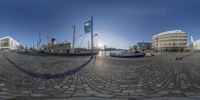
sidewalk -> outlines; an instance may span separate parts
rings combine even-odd
[[[185,97],[165,97],[151,98],[142,98],[138,97],[134,98],[135,97],[131,98],[126,97],[112,98],[105,98],[91,97],[78,97],[64,98],[50,98],[46,97],[42,98],[30,98],[24,97],[26,98],[20,98],[6,99],[7,100],[196,100],[198,99],[194,99]]]

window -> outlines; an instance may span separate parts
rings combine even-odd
[[[8,38],[1,40],[1,42],[0,43],[2,44],[0,44],[2,48],[3,47],[9,47],[9,38]]]

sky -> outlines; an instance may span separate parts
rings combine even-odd
[[[37,43],[39,35],[39,30],[41,33],[42,43],[47,44],[47,35],[49,34],[50,38],[55,38],[58,43],[65,41],[72,42],[72,25],[76,25],[77,29],[76,34],[76,43],[75,42],[76,47],[87,47],[90,35],[91,34],[85,34],[83,24],[86,21],[90,20],[90,16],[94,16],[94,33],[99,35],[95,39],[95,44],[99,43],[104,44],[108,47],[112,47],[126,49],[134,45],[138,42],[144,41],[147,42],[151,42],[152,36],[158,33],[171,30],[182,30],[186,32],[188,36],[192,35],[195,40],[200,39],[200,5],[200,0],[0,0],[0,37],[9,35],[18,41],[25,46],[31,46]],[[189,39],[188,42],[189,45]]]

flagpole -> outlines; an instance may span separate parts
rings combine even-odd
[[[45,52],[49,52],[50,46],[49,48],[50,44],[50,35],[49,37],[50,33],[47,33],[47,51]]]
[[[74,47],[75,41],[75,36],[76,26],[74,24],[73,29],[73,54],[75,51],[75,45]]]
[[[39,44],[38,48],[40,51],[41,39],[41,34],[39,29],[39,42],[38,46]]]
[[[93,16],[91,16],[91,58],[93,58]]]

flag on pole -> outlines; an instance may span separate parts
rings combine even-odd
[[[84,23],[84,27],[85,33],[90,33],[91,31],[91,21],[88,21]]]
[[[75,27],[76,29],[75,25],[72,26],[73,34],[75,31]]]

